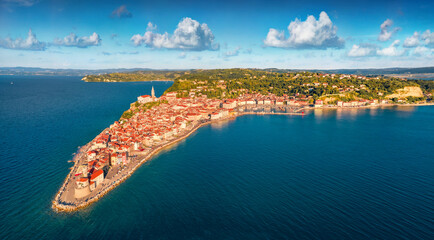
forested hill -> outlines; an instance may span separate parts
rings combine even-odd
[[[183,71],[163,71],[156,70],[154,71],[140,71],[120,73],[114,73],[95,75],[88,75],[82,78],[83,81],[90,82],[136,82],[141,81],[164,80],[173,80],[178,77],[179,77],[186,73]]]
[[[369,77],[360,75],[340,74],[333,74],[309,72],[287,72],[266,70],[244,69],[216,69],[214,70],[197,70],[188,72],[176,78],[173,85],[165,92],[177,92],[180,97],[207,95],[206,96],[212,98],[236,98],[241,95],[247,93],[260,93],[264,95],[270,93],[279,96],[285,95],[303,98],[319,99],[328,96],[332,96],[340,98],[343,100],[362,99],[383,99],[390,95],[405,91],[421,89],[414,96],[419,100],[426,99],[430,99],[434,91],[434,81],[416,80],[404,80],[400,78],[386,77],[379,76]]]
[[[244,93],[257,93],[266,94],[270,93],[280,96],[284,95],[293,96],[303,95],[317,99],[325,96],[338,95],[344,99],[379,99],[384,98],[388,95],[394,94],[398,90],[413,86],[420,88],[424,95],[424,98],[429,99],[434,92],[434,81],[418,80],[407,80],[400,78],[380,76],[369,76],[350,74],[342,74],[300,71],[298,72],[274,69],[238,69],[231,69],[193,70],[183,71],[172,71],[166,70],[156,71],[139,71],[128,73],[115,73],[96,75],[90,75],[83,78],[84,81],[93,82],[124,82],[139,81],[162,80],[173,80],[174,83],[166,92],[176,91],[182,97],[190,96],[192,92],[214,98],[235,98]],[[417,95],[422,98],[422,94]]]
[[[400,74],[419,74],[434,73],[434,67],[423,67],[419,68],[393,68],[373,69],[375,68],[369,69],[344,69],[322,70],[310,70],[315,72],[332,73],[349,74],[370,75],[379,75]]]

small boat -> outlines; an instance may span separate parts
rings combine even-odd
[[[15,83],[12,82],[9,84],[13,85]]]

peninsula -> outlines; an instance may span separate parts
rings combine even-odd
[[[120,119],[105,129],[89,143],[81,147],[74,158],[74,164],[53,201],[53,208],[59,211],[73,211],[85,207],[99,199],[126,179],[141,165],[162,149],[185,138],[202,126],[212,122],[248,114],[285,114],[300,115],[302,110],[314,108],[347,108],[372,107],[402,104],[431,105],[434,84],[430,81],[410,80],[389,77],[305,72],[289,72],[274,70],[237,69],[225,69],[221,70],[195,70],[183,72],[178,71],[159,73],[162,79],[171,79],[175,83],[160,97],[155,96],[154,88],[149,95],[139,96],[122,115]],[[149,80],[157,75],[148,76],[144,73],[136,72],[83,77],[84,81],[96,81],[111,82],[116,81]]]

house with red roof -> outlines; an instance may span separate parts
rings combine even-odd
[[[88,186],[89,186],[89,180],[88,178],[80,177],[82,178],[77,178],[76,182],[77,186],[77,188],[82,189],[80,188],[84,188]]]
[[[103,170],[100,169],[100,170],[95,171],[91,174],[90,178],[90,182],[95,182],[95,185],[98,186],[104,181],[104,174]]]
[[[141,95],[143,96],[139,96],[137,101],[141,104],[143,104],[154,101],[154,99],[149,95]]]
[[[324,103],[324,102],[325,101],[321,100],[317,99],[319,100],[315,100],[315,107],[322,107]]]

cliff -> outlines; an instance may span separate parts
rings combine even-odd
[[[395,91],[396,93],[388,95],[385,97],[390,99],[393,98],[397,98],[416,97],[422,97],[424,96],[422,91],[420,87],[418,86],[407,86],[402,89],[398,89]]]

